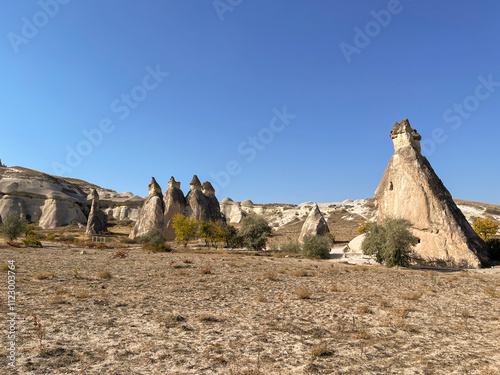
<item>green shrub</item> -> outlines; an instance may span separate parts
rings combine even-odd
[[[265,249],[268,238],[272,235],[272,229],[264,218],[256,215],[246,216],[246,217],[242,219],[240,228],[239,233],[243,240],[244,245],[249,249],[258,250]]]
[[[295,241],[290,239],[290,240],[285,243],[281,246],[281,251],[285,252],[286,253],[297,254],[302,252],[302,248],[300,243],[296,240]]]
[[[409,265],[413,245],[417,240],[408,229],[412,225],[408,220],[395,218],[387,218],[380,224],[371,224],[361,247],[365,255],[375,255],[377,262],[381,263],[385,262],[387,266],[391,267],[396,266],[401,266],[405,267]]]
[[[165,242],[165,239],[161,233],[157,228],[154,228],[147,232],[147,234],[139,238],[138,242],[144,244],[148,243],[149,244],[155,246],[157,245]]]
[[[21,218],[18,213],[13,212],[9,212],[5,218],[0,226],[0,231],[3,237],[10,241],[17,239],[22,233],[25,233],[26,228],[28,224],[26,220]]]
[[[29,234],[26,238],[22,240],[24,244],[28,247],[41,248],[43,247],[41,243],[37,238],[36,232],[32,234]]]
[[[307,257],[317,257],[325,259],[328,259],[330,256],[331,245],[331,241],[328,237],[324,236],[317,236],[306,234],[303,238],[302,251],[303,255]]]

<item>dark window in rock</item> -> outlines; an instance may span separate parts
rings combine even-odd
[[[393,184],[391,181],[389,185],[389,190],[391,190],[392,192],[393,188]]]

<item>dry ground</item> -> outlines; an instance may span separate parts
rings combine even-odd
[[[336,262],[262,256],[224,251],[175,251],[171,253],[147,253],[140,249],[129,249],[125,258],[113,258],[118,249],[101,250],[73,248],[59,244],[53,244],[42,249],[16,249],[0,245],[0,265],[13,258],[17,265],[17,369],[13,372],[7,367],[6,344],[0,350],[0,373],[33,374],[373,374],[500,374],[500,273],[444,272],[403,269],[390,269],[380,266],[354,266]],[[3,343],[7,341],[6,303],[7,273],[4,266],[0,285]],[[34,315],[42,324],[45,332],[40,343],[33,324]]]

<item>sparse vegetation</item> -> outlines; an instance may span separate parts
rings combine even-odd
[[[247,248],[255,250],[260,250],[265,249],[268,238],[272,235],[272,229],[267,222],[262,216],[251,215],[244,218],[241,223],[241,227],[239,231],[240,235],[243,239],[244,244]]]
[[[359,224],[357,230],[358,234],[364,234],[368,232],[370,228],[370,227],[373,223],[366,220],[362,220]]]
[[[17,275],[23,295],[22,310],[41,319],[46,332],[41,353],[32,320],[20,323],[23,359],[19,366],[27,373],[81,372],[85,367],[87,373],[168,373],[173,369],[180,373],[202,373],[208,368],[215,373],[241,374],[250,369],[266,374],[294,372],[298,368],[345,374],[422,372],[433,373],[464,373],[462,363],[470,363],[469,373],[499,373],[500,366],[495,360],[475,362],[480,358],[493,358],[500,349],[496,334],[500,329],[500,276],[495,269],[461,272],[449,272],[399,269],[368,265],[350,265],[334,259],[326,262],[294,257],[254,256],[253,252],[191,247],[184,251],[181,246],[176,252],[146,255],[141,249],[129,248],[127,259],[111,259],[120,248],[80,254],[82,249],[48,246],[41,251],[24,249],[3,248],[6,259],[17,258],[21,272]],[[108,356],[109,347],[118,339],[134,335],[133,347],[118,347]],[[439,350],[439,361],[423,362],[423,358],[429,358]],[[78,334],[83,327],[94,327],[92,335]],[[105,270],[114,276],[110,279],[100,278],[99,272]],[[71,276],[76,266],[80,267],[78,279]],[[489,345],[473,345],[479,337]],[[78,348],[78,354],[70,355],[70,347]],[[7,372],[6,364],[0,364],[0,372]],[[66,337],[71,337],[71,347],[65,344]],[[456,352],[461,352],[460,364]]]
[[[311,293],[309,289],[305,288],[299,288],[294,291],[294,294],[300,299],[308,299],[311,297]]]
[[[0,226],[0,232],[4,238],[10,241],[16,240],[20,235],[24,233],[26,229],[28,224],[26,220],[21,218],[18,213],[11,211],[6,216],[3,220]]]
[[[112,277],[112,273],[107,270],[102,270],[97,273],[97,277],[101,279],[111,279]]]
[[[172,250],[171,247],[167,245],[165,240],[163,236],[157,228],[153,228],[144,236],[140,237],[139,242],[143,244],[143,248],[150,251],[155,252],[169,252]]]
[[[283,251],[285,253],[294,254],[298,254],[302,252],[302,248],[300,244],[297,240],[292,240],[290,239],[281,246],[281,251]]]
[[[385,263],[388,267],[401,266],[405,267],[409,265],[410,261],[410,257],[413,245],[417,240],[408,229],[411,224],[408,220],[394,218],[386,218],[382,224],[374,224],[370,226],[362,245],[363,253],[369,255],[375,255],[378,263]]]
[[[302,250],[304,256],[309,257],[315,257],[324,259],[328,259],[330,256],[331,245],[331,241],[327,237],[323,236],[317,236],[306,234],[303,239]]]

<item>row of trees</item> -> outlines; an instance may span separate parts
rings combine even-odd
[[[187,217],[181,214],[177,214],[173,219],[173,227],[175,231],[177,241],[185,246],[191,241],[200,238],[204,240],[207,246],[218,247],[226,246],[230,248],[240,247],[244,246],[254,250],[261,250],[265,248],[269,237],[272,233],[272,229],[264,218],[257,216],[248,216],[243,219],[239,230],[230,225],[223,227],[217,224],[210,222],[199,221],[191,217]]]

